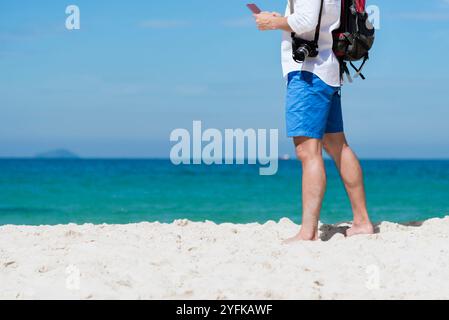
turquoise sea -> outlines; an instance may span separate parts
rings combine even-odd
[[[174,166],[167,160],[0,160],[0,224],[25,224],[29,225],[77,223],[126,223],[146,221],[170,222],[176,219],[184,218],[196,221],[210,220],[218,223],[225,222],[241,223],[260,222],[288,217],[300,223],[300,164],[295,161],[280,161],[278,174],[274,176],[259,176],[258,166]],[[399,222],[418,220],[449,215],[449,161],[404,161],[369,160],[361,162],[364,168],[370,213],[374,221],[385,220]],[[331,162],[327,162],[328,186],[321,221],[332,223],[351,220],[351,210],[337,172]]]

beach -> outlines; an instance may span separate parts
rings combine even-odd
[[[376,225],[377,234],[345,238],[343,234],[348,224],[320,225],[321,241],[283,245],[282,241],[297,232],[299,226],[285,218],[277,222],[272,221],[262,224],[216,224],[212,222],[191,222],[187,220],[177,220],[170,224],[144,223],[121,225],[94,225],[18,226],[8,225],[0,227],[0,299],[449,299],[449,217],[442,219],[431,219],[421,223],[400,224],[385,222]]]

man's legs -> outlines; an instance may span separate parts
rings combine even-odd
[[[285,241],[285,243],[290,243],[296,241],[303,241],[318,240],[318,225],[319,217],[326,186],[326,176],[322,152],[323,145],[321,140],[302,137],[294,138],[297,157],[302,163],[302,193],[303,213],[302,226],[300,232],[294,237]]]
[[[347,235],[351,236],[359,234],[372,234],[374,231],[368,215],[362,169],[356,156],[347,143],[344,133],[334,133],[332,134],[326,134],[323,141],[324,148],[334,161],[339,171],[349,197],[351,203],[354,216],[353,226],[347,231]]]

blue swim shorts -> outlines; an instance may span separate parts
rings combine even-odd
[[[288,80],[286,106],[286,124],[288,137],[306,137],[318,139],[322,139],[326,133],[338,133],[344,131],[341,103],[340,88],[329,86],[313,73],[305,71],[295,71],[288,74]]]

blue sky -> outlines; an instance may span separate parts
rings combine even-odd
[[[254,26],[244,1],[230,0],[220,2],[203,0],[141,1],[60,0],[22,1],[3,0],[0,5],[0,156],[30,156],[49,149],[66,148],[86,157],[167,157],[170,149],[169,134],[174,128],[191,128],[193,120],[202,120],[205,127],[223,128],[280,128],[280,153],[292,153],[291,143],[284,135],[284,101],[285,87],[280,68],[280,32],[259,33]],[[349,140],[361,157],[369,158],[449,158],[449,64],[447,60],[449,49],[449,0],[406,1],[374,0],[368,2],[381,8],[381,25],[371,60],[365,70],[368,80],[344,87],[343,96],[346,129]],[[65,29],[65,7],[71,4],[78,5],[81,11],[81,30],[69,31]],[[259,0],[259,7],[272,11],[284,11],[286,0]]]

